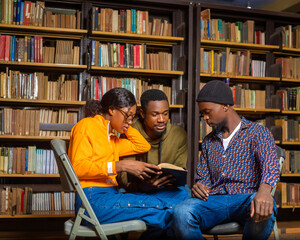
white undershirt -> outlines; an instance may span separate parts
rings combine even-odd
[[[223,137],[223,144],[224,150],[226,150],[230,141],[238,130],[240,129],[241,123],[241,121],[229,137],[225,139]]]

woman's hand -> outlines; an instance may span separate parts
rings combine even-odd
[[[115,163],[117,173],[122,172],[127,172],[137,177],[142,180],[148,179],[152,177],[152,176],[159,175],[163,172],[159,171],[161,170],[161,168],[155,165],[139,161],[133,160],[122,160]]]

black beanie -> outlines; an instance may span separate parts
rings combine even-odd
[[[200,91],[197,98],[197,102],[210,102],[222,104],[227,105],[234,105],[232,92],[230,88],[227,84],[222,81],[218,80],[213,80],[205,84],[205,85]]]

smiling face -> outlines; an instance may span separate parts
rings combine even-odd
[[[111,127],[121,134],[127,131],[129,127],[133,122],[134,121],[132,121],[136,113],[136,105],[135,105],[131,107],[126,107],[118,109],[110,109],[109,112],[110,116],[109,120],[110,120]]]
[[[161,137],[166,131],[166,126],[169,119],[169,106],[167,101],[165,100],[161,100],[163,101],[149,101],[145,113],[141,108],[140,112],[142,119],[143,117],[145,131],[147,134],[151,139],[155,139]]]
[[[207,124],[211,127],[216,131],[218,132],[220,131],[226,126],[227,122],[227,118],[228,106],[210,102],[200,102],[198,103],[199,111],[200,115],[202,115]]]

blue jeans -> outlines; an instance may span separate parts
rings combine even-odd
[[[174,210],[173,229],[175,236],[179,239],[185,239],[183,240],[194,239],[203,240],[202,231],[206,231],[219,224],[231,222],[238,222],[244,226],[243,237],[244,240],[249,239],[253,239],[258,240],[267,239],[272,232],[275,220],[275,215],[277,212],[277,208],[274,200],[274,210],[272,216],[268,219],[264,221],[256,223],[250,218],[250,210],[251,202],[256,193],[252,193],[250,194],[224,195],[215,195],[209,196],[208,200],[204,201],[197,198],[191,198],[177,205]]]
[[[170,189],[167,191],[158,191],[150,194],[142,193],[120,193],[116,187],[88,187],[83,189],[96,215],[99,220],[100,224],[117,222],[131,220],[142,220],[149,226],[168,230],[172,224],[173,207],[188,198],[188,194],[184,188],[178,188]],[[77,213],[81,205],[81,200],[76,192],[75,204]]]

